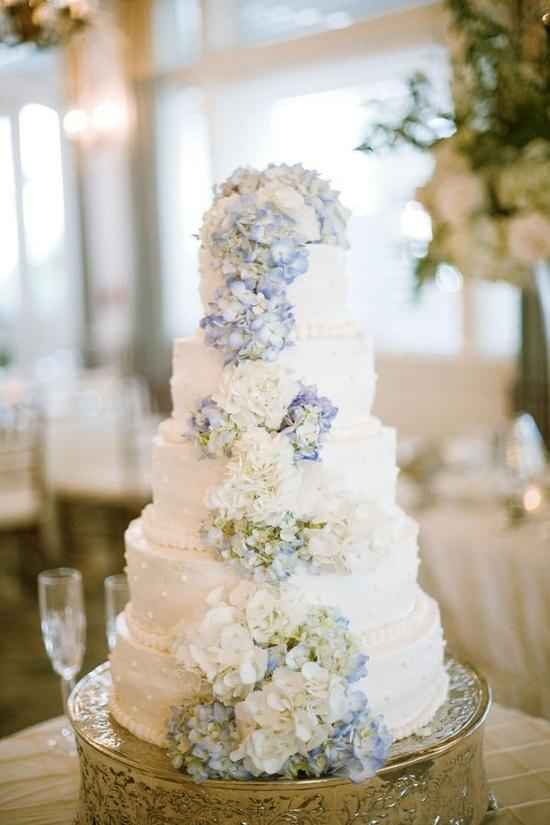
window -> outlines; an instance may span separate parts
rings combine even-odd
[[[280,40],[287,40],[321,32],[345,28],[357,22],[373,16],[383,15],[402,8],[422,5],[422,0],[343,0],[288,0],[284,3],[272,2],[268,0],[238,0],[238,22],[240,43],[248,45],[255,45]],[[424,0],[425,4],[431,0]]]
[[[74,265],[70,240],[65,221],[65,200],[67,180],[64,163],[60,120],[52,95],[41,78],[34,82],[30,71],[18,89],[16,74],[9,82],[10,96],[0,101],[0,220],[2,227],[2,252],[0,259],[0,365],[14,362],[22,369],[31,368],[37,359],[57,351],[75,348],[78,331],[78,270]],[[7,88],[9,79],[2,77]]]
[[[165,330],[169,338],[193,333],[202,314],[199,292],[199,245],[196,236],[200,228],[203,214],[210,205],[211,193],[211,179],[208,137],[203,95],[198,89],[188,88],[161,95],[157,102],[157,116],[159,139],[159,197],[162,266],[163,274],[163,301]]]
[[[14,171],[11,135],[11,126],[9,118],[3,116],[0,120],[0,222],[2,226],[2,254],[0,258],[0,303],[3,319],[7,320],[13,316],[19,299],[17,271],[18,267],[18,242]]]
[[[155,64],[158,70],[165,71],[185,65],[190,65],[199,59],[201,50],[202,21],[199,0],[156,0],[153,11],[152,28],[153,54]]]
[[[19,112],[19,128],[24,235],[28,273],[28,283],[33,310],[39,318],[46,320],[52,317],[59,318],[59,312],[63,310],[66,284],[63,262],[64,214],[63,182],[59,118],[56,111],[44,105],[31,103],[24,106]]]
[[[430,221],[414,201],[414,189],[430,175],[431,158],[407,148],[391,154],[369,157],[355,151],[365,127],[366,101],[375,97],[398,100],[404,93],[404,79],[419,67],[431,76],[441,99],[448,99],[448,60],[444,48],[430,43],[436,10],[412,9],[388,16],[387,31],[378,23],[372,42],[368,40],[369,17],[422,4],[401,2],[289,2],[281,4],[244,0],[218,6],[217,27],[223,20],[222,8],[237,8],[238,36],[224,53],[206,51],[190,70],[159,81],[159,159],[161,226],[163,221],[163,269],[168,336],[190,333],[201,315],[197,294],[198,270],[196,242],[191,239],[209,202],[210,179],[221,180],[239,165],[263,166],[270,162],[303,162],[330,178],[353,214],[350,224],[351,300],[355,314],[374,336],[378,350],[396,355],[491,357],[511,356],[517,345],[519,296],[511,286],[463,284],[460,274],[450,268],[441,271],[436,283],[426,286],[420,295],[414,295],[410,252],[411,244],[428,236]],[[327,17],[339,11],[349,16],[345,43],[327,23]],[[316,50],[311,51],[307,37],[291,43],[281,42],[259,51],[242,46],[299,37],[317,31]],[[210,43],[207,14],[204,43]],[[227,11],[227,27],[235,26]]]

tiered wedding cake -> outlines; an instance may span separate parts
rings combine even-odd
[[[111,658],[113,678],[112,713],[119,723],[144,740],[167,747],[176,765],[197,778],[328,775],[338,773],[361,779],[382,764],[392,738],[403,738],[426,725],[446,698],[448,686],[438,606],[417,585],[417,527],[396,505],[395,433],[370,416],[375,386],[372,348],[347,309],[345,226],[348,215],[326,182],[300,166],[272,166],[261,172],[238,170],[216,193],[201,232],[202,300],[208,311],[195,338],[176,340],[172,386],[174,415],[162,425],[154,443],[153,502],[128,529],[126,540],[131,602],[119,620],[118,642]]]

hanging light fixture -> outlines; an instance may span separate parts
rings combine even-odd
[[[65,42],[75,33],[91,23],[95,12],[95,0],[0,0],[0,43],[10,46],[17,46],[28,42],[40,48],[57,46]]]

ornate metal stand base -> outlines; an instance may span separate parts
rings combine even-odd
[[[137,739],[116,723],[109,714],[110,669],[108,664],[101,665],[77,684],[70,701],[70,713],[77,737],[82,775],[81,794],[77,825],[372,825],[479,825],[485,816],[489,799],[482,757],[483,726],[490,706],[490,694],[485,680],[472,669],[453,661],[448,661],[451,683],[449,698],[423,737],[411,737],[393,746],[390,762],[373,779],[357,785],[338,779],[260,782],[209,781],[198,786],[172,768],[164,752]]]

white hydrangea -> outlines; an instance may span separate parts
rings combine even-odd
[[[270,433],[263,428],[255,427],[244,431],[234,447],[232,459],[228,462],[226,480],[218,487],[209,492],[207,502],[210,509],[217,510],[229,518],[238,519],[246,516],[251,519],[257,518],[264,522],[271,523],[291,508],[300,487],[300,470],[295,466],[293,449],[285,435]]]
[[[280,186],[285,185],[307,198],[307,205],[313,208],[316,214],[317,226],[317,239],[324,240],[319,223],[319,215],[324,215],[330,218],[331,225],[339,244],[347,248],[346,229],[351,213],[341,202],[337,192],[332,191],[328,182],[315,173],[307,171],[299,164],[291,166],[284,164],[267,167],[263,174],[265,179],[275,182]]]
[[[248,626],[255,642],[259,644],[277,644],[289,636],[292,628],[298,624],[303,614],[303,606],[295,600],[288,599],[284,601],[269,588],[261,587],[249,598],[245,609]]]
[[[345,715],[347,708],[347,695],[344,680],[330,673],[315,662],[307,661],[299,671],[283,666],[274,671],[272,680],[250,694],[236,708],[236,718],[242,744],[231,756],[235,759],[243,759],[245,767],[254,775],[278,772],[290,756],[307,753],[325,742],[330,730],[330,724]]]
[[[239,604],[246,601],[247,589],[238,588],[229,595],[227,602],[223,598],[223,589],[214,591],[209,598],[209,609],[198,627],[184,628],[176,636],[173,649],[178,664],[191,672],[199,672],[210,684],[214,698],[228,704],[245,697],[264,676],[267,668],[267,652],[255,644],[251,633],[243,620],[243,611]]]
[[[278,430],[290,404],[299,391],[299,385],[288,370],[278,365],[259,360],[255,361],[248,360],[228,367],[224,370],[220,387],[214,395],[214,399],[224,411],[231,415],[237,425],[242,429],[259,426],[263,426],[271,430]]]
[[[293,186],[273,180],[260,188],[258,194],[261,202],[274,204],[280,211],[286,214],[294,220],[298,234],[305,240],[309,242],[319,241],[320,237],[319,221],[314,209],[306,204],[302,195]]]

